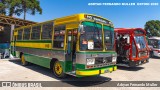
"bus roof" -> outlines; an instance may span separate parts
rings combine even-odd
[[[117,32],[124,32],[122,33],[127,32],[133,32],[137,30],[139,30],[145,33],[143,34],[146,34],[146,31],[144,29],[140,28],[115,28],[114,31]]]
[[[140,30],[144,31],[144,29],[140,28],[116,28],[113,30],[118,31],[131,31]]]
[[[82,13],[78,13],[80,14],[75,14],[71,15],[58,18],[53,19],[48,21],[42,22],[41,22],[34,24],[30,25],[17,28],[16,29],[16,30],[27,27],[32,26],[34,26],[48,22],[49,22],[53,21],[55,25],[62,24],[66,23],[79,21],[85,19],[85,18],[88,19],[86,16],[88,15],[89,16],[94,16],[91,18],[95,17],[93,18],[98,17],[94,20],[107,21],[109,23],[113,23],[111,21],[107,19],[100,16],[99,16],[92,14]]]
[[[75,14],[62,17],[54,19],[54,20],[66,18],[74,16],[82,17],[80,16],[84,17],[85,15],[89,15],[94,16],[105,19],[106,20],[111,21],[105,18],[94,14],[82,13],[77,13],[79,14]]]
[[[153,39],[160,40],[160,37],[151,37],[149,38],[147,39]]]

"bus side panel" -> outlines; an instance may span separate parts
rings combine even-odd
[[[70,61],[66,60],[64,65],[65,71],[66,72],[71,72],[72,70],[72,61]],[[66,68],[65,69],[65,67],[66,67]]]
[[[50,68],[50,65],[51,59],[38,56],[37,56],[30,54],[24,53],[25,59],[27,61],[41,66],[48,68]]]
[[[32,48],[22,47],[16,47],[16,52],[20,52],[24,53],[26,61],[36,64],[37,64],[44,67],[50,68],[50,63],[53,58],[54,58],[62,62],[62,65],[64,69],[64,71],[67,71],[69,68],[66,70],[65,69],[65,65],[69,66],[70,64],[67,63],[69,62],[65,62],[65,57],[64,52],[63,50],[59,50],[45,49]]]
[[[42,66],[48,68],[53,68],[51,67],[50,66],[51,59],[49,58],[42,57],[30,54],[24,53],[25,59],[27,61],[31,63],[35,63],[34,64]],[[59,60],[62,66],[63,70],[63,72],[67,72],[71,70],[71,67],[72,63],[70,62],[65,61],[61,60]],[[65,69],[66,66],[70,66],[66,68]]]

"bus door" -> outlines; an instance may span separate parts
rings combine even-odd
[[[77,29],[73,29],[75,30],[67,30],[67,39],[66,52],[66,60],[71,61],[72,61],[72,69],[74,69],[74,65],[76,61],[76,43],[77,39],[76,41],[77,37],[77,33],[76,35],[77,31]]]
[[[130,45],[131,47],[130,41],[130,37],[129,33],[119,33],[118,35],[117,33],[116,46],[116,51],[118,55],[118,61],[116,62],[121,63],[127,62],[125,63],[127,63],[129,59],[130,53]]]

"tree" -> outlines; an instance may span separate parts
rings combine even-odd
[[[35,15],[37,11],[39,14],[42,14],[42,7],[41,9],[39,0],[0,0],[1,1],[5,2],[4,3],[0,3],[0,7],[5,6],[5,9],[3,9],[5,12],[5,14],[8,10],[8,15],[11,16],[15,15],[14,14],[18,16],[20,16],[23,12],[24,16],[24,20],[26,17],[26,13],[28,13],[32,15]]]
[[[21,3],[20,7],[21,5],[21,9],[18,11],[23,12],[24,16],[24,20],[26,17],[26,13],[28,13],[32,15],[35,15],[36,12],[39,12],[39,14],[42,14],[42,8],[40,6],[40,2],[37,0],[17,0],[20,5]]]
[[[13,16],[13,14],[16,14],[16,16],[18,12],[16,11],[19,10],[14,7],[18,7],[16,5],[18,4],[14,4],[12,3],[17,3],[13,0],[0,0],[0,14],[4,14],[9,16]],[[18,13],[18,15],[19,15],[19,14]]]
[[[146,33],[148,37],[155,36],[159,36],[160,38],[160,21],[158,20],[151,20],[147,22],[146,21],[145,27]]]
[[[7,2],[4,0],[0,0],[0,14],[6,14],[5,7],[6,9],[5,3]]]

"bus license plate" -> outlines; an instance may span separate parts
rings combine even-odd
[[[108,73],[110,71],[108,69],[104,71],[104,73]]]

